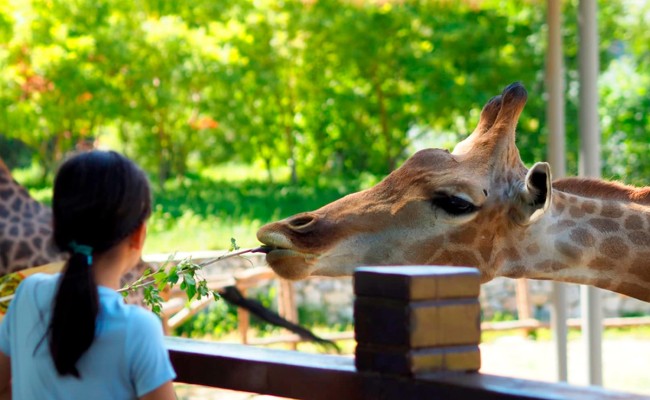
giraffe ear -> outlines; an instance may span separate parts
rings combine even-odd
[[[538,162],[530,169],[526,175],[524,183],[517,194],[514,206],[511,211],[511,216],[517,224],[524,225],[528,225],[538,220],[550,206],[551,202],[551,193],[552,189],[551,182],[551,174],[550,165],[545,162]]]

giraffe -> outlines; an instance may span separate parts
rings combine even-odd
[[[52,214],[50,209],[33,199],[24,188],[14,180],[10,171],[4,162],[0,158],[0,275],[5,275],[19,270],[63,260],[63,256],[53,244],[51,222]]]
[[[260,227],[257,238],[268,247],[267,262],[281,277],[296,280],[313,275],[336,276],[351,275],[355,267],[365,265],[448,265],[478,267],[483,283],[499,276],[551,280],[592,285],[650,302],[650,188],[639,188],[593,179],[567,178],[552,182],[550,164],[538,161],[529,169],[524,166],[515,143],[515,128],[527,99],[527,92],[521,84],[515,82],[484,106],[476,129],[450,152],[443,149],[429,149],[418,151],[401,166],[372,188],[351,194],[314,211],[303,213]]]

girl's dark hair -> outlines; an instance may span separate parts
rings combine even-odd
[[[94,341],[96,319],[99,309],[97,285],[94,281],[89,256],[72,251],[75,245],[92,247],[92,256],[95,257],[111,249],[132,233],[147,219],[151,212],[151,199],[149,183],[143,171],[132,161],[114,151],[92,151],[79,154],[67,160],[60,168],[54,181],[53,206],[53,222],[54,240],[59,249],[70,254],[65,270],[60,280],[53,308],[53,312],[48,331],[51,356],[59,374],[80,377],[75,364]]]

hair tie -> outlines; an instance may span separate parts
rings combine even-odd
[[[71,241],[69,244],[70,249],[71,249],[73,254],[78,254],[85,255],[87,258],[88,265],[92,265],[92,256],[93,248],[90,246],[78,244],[74,241]]]

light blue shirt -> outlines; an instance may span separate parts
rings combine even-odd
[[[59,275],[35,274],[25,279],[19,286],[0,327],[0,350],[11,358],[13,400],[52,399],[134,399],[146,394],[176,377],[164,344],[161,322],[154,314],[139,307],[125,304],[121,295],[114,290],[106,287],[98,287],[100,305],[94,342],[76,363],[81,379],[68,375],[62,377],[58,375],[51,357],[47,338],[41,342],[48,326]]]

